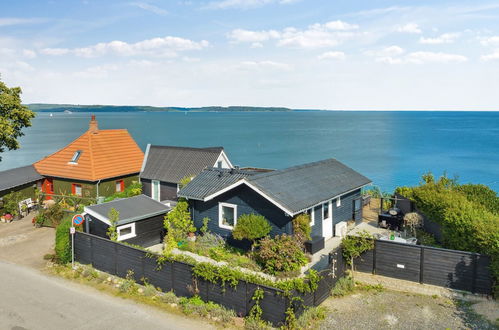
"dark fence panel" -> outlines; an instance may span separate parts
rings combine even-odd
[[[394,278],[429,284],[461,290],[490,295],[492,291],[492,278],[490,270],[490,257],[475,253],[399,243],[387,241],[376,240],[374,249],[365,253],[355,261],[356,271],[373,273]]]
[[[356,271],[365,272],[373,272],[374,264],[374,250],[369,250],[371,251],[367,251],[360,256],[360,257],[355,260],[354,265]]]
[[[120,277],[126,277],[131,270],[133,273],[133,277],[137,282],[141,282],[141,280],[144,276],[143,266],[142,261],[145,257],[145,252],[131,247],[119,244],[115,244],[114,247],[115,247],[116,275]]]
[[[159,266],[155,256],[150,254],[145,251],[103,238],[84,233],[76,233],[75,238],[75,257],[78,262],[91,264],[97,269],[122,277],[126,277],[129,271],[133,271],[135,280],[140,283],[144,279],[151,284],[165,292],[173,290],[177,296],[190,297],[198,293],[202,299],[215,302],[221,305],[234,310],[239,316],[247,316],[254,305],[253,296],[257,288],[264,290],[264,298],[259,302],[263,312],[261,318],[275,325],[280,325],[284,324],[286,316],[285,312],[290,305],[291,299],[285,295],[283,291],[278,289],[241,281],[233,288],[228,282],[224,285],[211,283],[193,276],[193,266],[180,262],[166,262]],[[304,301],[294,301],[295,315],[300,316],[306,306],[317,306],[329,296],[331,289],[339,278],[344,275],[345,265],[340,248],[330,254],[330,268],[319,273],[322,277],[315,292],[303,294],[295,293],[295,296],[301,296]]]
[[[376,274],[417,282],[420,280],[420,258],[421,250],[419,247],[403,244],[394,245],[393,243],[378,240],[375,243],[376,248],[375,257]]]

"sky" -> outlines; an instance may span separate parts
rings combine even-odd
[[[24,103],[54,103],[177,106],[190,107],[220,105],[273,106],[300,109],[363,110],[499,110],[499,3],[495,1],[472,1],[292,0],[179,0],[121,1],[105,0],[65,1],[0,1],[0,78],[10,86],[22,86]]]

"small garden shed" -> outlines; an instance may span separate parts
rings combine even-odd
[[[114,200],[109,202],[85,207],[85,231],[91,234],[102,237],[108,238],[107,231],[111,224],[109,217],[109,213],[113,209],[119,212],[119,219],[116,224],[117,240],[119,241],[146,247],[161,243],[164,229],[163,223],[165,215],[171,210],[171,206],[163,204],[145,195],[139,195],[133,197]]]

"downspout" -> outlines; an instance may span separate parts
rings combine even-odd
[[[101,179],[99,179],[96,186],[96,201],[98,204],[99,194],[99,185],[101,181]]]

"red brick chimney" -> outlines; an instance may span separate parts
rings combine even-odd
[[[89,132],[93,134],[97,134],[98,132],[98,123],[95,117],[95,115],[93,115],[92,114],[91,119],[89,126]]]

